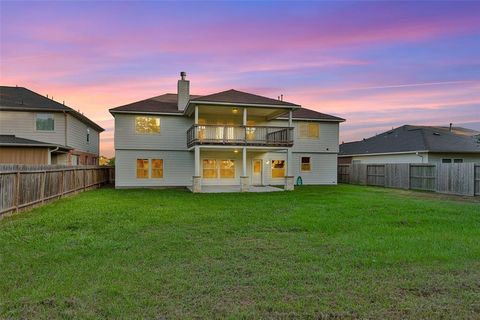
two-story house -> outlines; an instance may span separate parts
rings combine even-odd
[[[0,86],[0,163],[33,164],[64,164],[69,165],[98,164],[99,152],[99,135],[104,129],[79,112],[61,103],[22,87]]]
[[[189,82],[182,71],[177,94],[166,94],[111,109],[115,122],[116,187],[143,187],[188,186],[194,192],[201,192],[205,186],[236,186],[239,191],[248,191],[251,186],[284,185],[286,190],[292,190],[297,180],[307,184],[337,184],[337,160],[339,133],[339,124],[343,119],[304,108],[297,104],[234,90],[230,90],[203,96],[191,95]]]

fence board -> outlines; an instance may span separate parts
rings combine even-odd
[[[6,165],[2,164],[0,167],[0,216],[4,213],[12,211],[17,211],[52,199],[59,198],[66,194],[71,194],[107,183],[111,182],[109,178],[113,175],[114,168],[97,166],[73,166],[51,165]]]
[[[431,191],[451,194],[472,196],[480,194],[480,165],[472,163],[430,164],[360,164],[357,163],[348,165],[343,164],[338,166],[338,182],[366,185],[381,186],[387,187]]]
[[[474,176],[474,171],[475,167],[473,163],[454,163],[452,164],[438,164],[436,171],[436,191],[442,193],[473,196],[475,193],[474,189],[475,185],[475,180],[470,178]]]

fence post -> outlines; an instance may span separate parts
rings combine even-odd
[[[64,194],[65,188],[65,170],[64,168],[61,172],[61,179],[62,179],[61,183],[61,187],[60,198],[62,198]]]
[[[15,197],[14,202],[15,200],[15,209],[17,213],[19,209],[19,201],[20,195],[19,197],[20,189],[20,173],[18,170],[16,173],[16,178],[15,193]]]
[[[45,193],[46,176],[46,171],[44,171],[42,175],[41,186],[41,194],[40,192],[41,201],[42,205],[44,203]]]
[[[84,167],[83,174],[83,179],[84,177],[83,182],[83,189],[85,192],[86,188],[86,179],[87,181],[86,176],[86,170]]]

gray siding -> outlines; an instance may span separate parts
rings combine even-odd
[[[40,141],[55,144],[65,145],[65,114],[62,112],[44,112],[47,113],[53,113],[55,120],[54,127],[54,131],[36,131],[36,116],[37,112],[17,111],[2,111],[0,113],[0,134],[6,134],[15,135],[18,137]]]
[[[439,153],[429,153],[428,158],[430,163],[441,163],[441,162],[443,158],[454,159],[463,159],[463,162],[469,162],[480,163],[480,153],[474,154],[465,154],[459,153],[455,154],[449,153],[445,154]]]
[[[115,149],[131,149],[154,150],[187,150],[186,142],[187,138],[186,132],[193,124],[193,119],[180,116],[160,116],[160,134],[136,134],[135,129],[135,115],[127,114],[115,114]]]
[[[116,163],[115,167],[116,187],[144,187],[167,186],[188,186],[192,184],[192,179],[194,172],[194,156],[193,152],[183,151],[164,151],[134,150],[116,150]],[[164,178],[160,179],[136,179],[136,159],[163,159]]]
[[[92,128],[87,125],[71,115],[67,115],[67,145],[81,151],[95,154],[99,155],[99,133]],[[87,144],[87,128],[91,129],[90,130],[90,140]]]
[[[414,153],[407,153],[403,154],[378,155],[353,156],[351,161],[358,161],[363,164],[376,164],[397,163],[429,163],[429,155],[426,153],[421,153],[418,155]]]

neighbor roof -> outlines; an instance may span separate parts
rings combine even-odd
[[[232,104],[239,103],[237,104],[258,105],[286,106],[295,107],[300,107],[300,105],[288,102],[270,98],[258,95],[240,91],[232,89],[224,91],[191,99],[190,98],[190,103],[203,102],[225,103]]]
[[[478,137],[462,134],[457,134],[454,130],[450,131],[448,127],[421,126],[405,125],[361,141],[342,143],[340,146],[339,156],[346,156],[368,154],[378,154],[384,153],[425,151],[432,152],[461,153],[480,153],[480,142]],[[462,128],[464,132],[469,129]]]
[[[84,115],[65,105],[43,96],[35,92],[23,87],[0,86],[0,110],[22,110],[41,111],[66,112],[70,114],[99,132],[104,131],[104,129]]]
[[[14,135],[0,135],[0,146],[20,146],[35,147],[33,146],[40,147],[57,147],[57,145],[43,142],[39,141],[33,140],[17,137]]]

